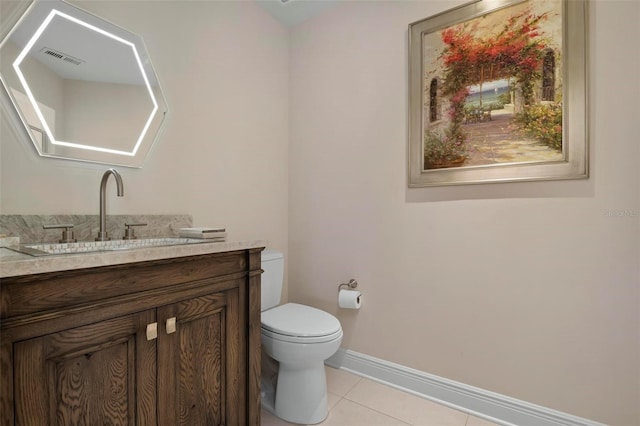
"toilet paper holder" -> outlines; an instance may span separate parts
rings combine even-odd
[[[343,286],[347,286],[352,289],[357,287],[358,286],[358,282],[354,279],[351,279],[346,283],[339,284],[338,288],[339,292],[341,290]]]

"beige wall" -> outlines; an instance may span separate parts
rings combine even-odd
[[[348,2],[292,29],[290,36],[289,298],[337,313],[345,329],[343,347],[437,375],[594,420],[619,425],[640,425],[639,287],[640,283],[640,149],[637,126],[640,116],[640,50],[622,40],[640,40],[640,2],[630,1],[595,1],[590,6],[591,179],[587,180],[407,189],[407,24],[445,10],[460,2]],[[337,310],[337,284],[356,277],[364,294],[361,311]]]
[[[231,239],[265,239],[274,247],[287,251],[288,116],[288,31],[254,2],[146,2],[90,1],[76,4],[143,36],[166,95],[170,113],[164,133],[142,169],[119,168],[125,184],[125,198],[117,198],[111,182],[107,202],[108,214],[192,214],[195,226],[226,226]],[[0,125],[0,214],[97,214],[99,209],[98,189],[101,175],[109,166],[50,159],[38,157],[31,144],[16,135],[2,110]]]

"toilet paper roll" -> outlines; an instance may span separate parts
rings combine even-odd
[[[340,308],[351,309],[360,309],[361,305],[362,296],[359,291],[347,290],[340,290],[339,292],[338,303]]]

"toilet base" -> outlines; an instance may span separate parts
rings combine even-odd
[[[273,380],[275,375],[269,374],[268,369],[263,369],[263,388],[265,404],[265,408],[269,409],[273,397],[273,414],[282,419],[294,423],[307,425],[320,423],[325,420],[328,414],[326,376],[324,361],[336,352],[340,346],[343,334],[340,328],[336,332],[324,337],[332,340],[320,341],[297,337],[294,341],[278,339],[279,334],[263,329],[261,333],[262,346],[265,354],[274,360],[278,362],[277,380]],[[275,388],[275,392],[269,392],[269,388]]]
[[[306,364],[299,366],[280,363],[275,398],[274,414],[278,417],[290,422],[307,425],[320,423],[325,420],[328,414],[326,382],[326,375],[323,361],[312,364]]]

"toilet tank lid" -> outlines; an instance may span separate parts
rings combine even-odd
[[[283,253],[272,249],[266,249],[262,251],[261,256],[261,261],[267,261],[271,260],[282,259],[283,257]]]

